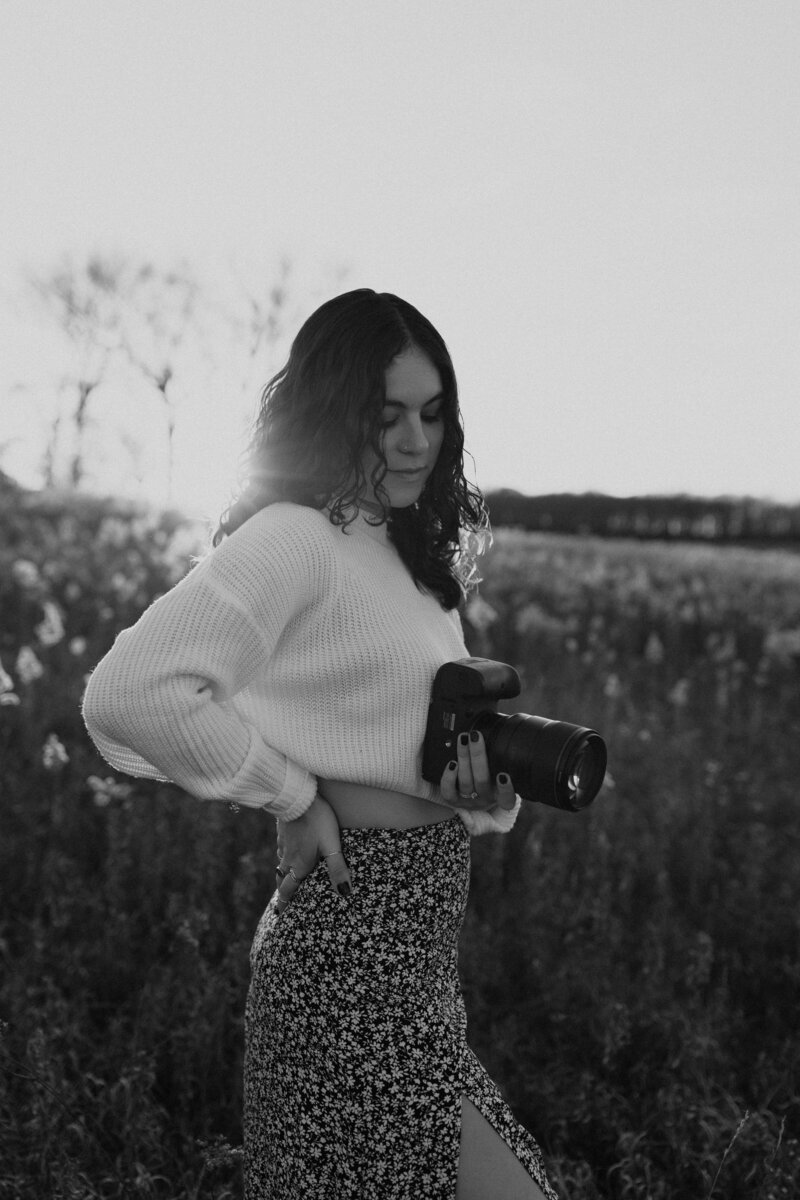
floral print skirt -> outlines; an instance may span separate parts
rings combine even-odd
[[[462,1096],[470,1100],[512,1149],[549,1199],[557,1200],[546,1179],[538,1145],[519,1124],[466,1043],[466,1020],[457,971],[457,944],[469,886],[469,836],[461,820],[457,818],[412,829],[342,829],[342,845],[353,879],[353,893],[347,901],[334,892],[322,863],[302,882],[291,904],[279,915],[273,897],[257,928],[251,954],[252,976],[246,1011],[245,1102],[245,1193],[247,1200],[312,1200],[389,1200],[424,1197],[430,1200],[454,1200],[458,1169]]]

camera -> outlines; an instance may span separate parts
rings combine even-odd
[[[497,701],[519,695],[521,685],[517,671],[508,664],[481,658],[470,657],[443,664],[435,674],[423,747],[422,774],[427,781],[438,784],[449,761],[456,759],[458,735],[476,729],[483,735],[492,779],[501,771],[507,773],[520,797],[572,812],[583,810],[594,800],[602,784],[607,766],[607,749],[602,737],[593,729],[522,713],[508,715],[497,713]]]

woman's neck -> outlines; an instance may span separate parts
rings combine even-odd
[[[358,512],[353,526],[368,536],[373,540],[383,545],[389,545],[388,527],[386,522],[383,518],[383,511],[380,507],[369,502],[360,502]]]
[[[362,533],[382,545],[391,545],[385,518],[385,510],[378,504],[371,501],[360,499],[353,517],[350,510],[347,514],[347,529]],[[329,505],[325,510],[330,518],[331,510]]]

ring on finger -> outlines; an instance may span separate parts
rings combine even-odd
[[[466,794],[459,792],[458,795],[460,799],[465,800],[469,800],[474,801],[479,798],[479,793],[473,790],[470,794]]]
[[[286,873],[279,865],[276,869],[276,875],[282,879],[285,879]]]
[[[295,883],[299,885],[300,880],[298,878],[295,872],[293,867],[289,867],[288,871],[288,875]]]
[[[341,849],[322,855],[323,861],[326,861],[330,858],[339,855],[343,855],[343,851]]]

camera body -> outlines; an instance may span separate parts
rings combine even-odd
[[[498,701],[520,695],[520,676],[511,665],[487,659],[470,657],[443,664],[434,678],[423,747],[422,772],[424,779],[438,785],[449,761],[456,759],[458,735],[476,729],[483,734],[492,779],[502,770],[509,775],[517,793],[526,800],[539,802],[568,811],[580,811],[591,803],[602,785],[607,763],[606,743],[593,729],[526,714],[503,715],[497,712]]]

